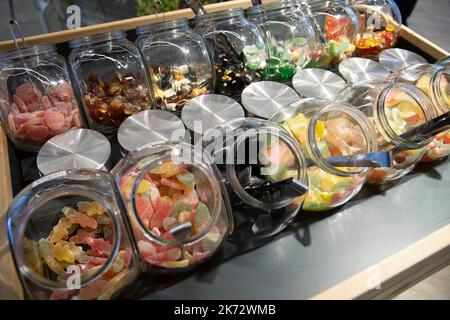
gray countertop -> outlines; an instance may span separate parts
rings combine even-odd
[[[292,230],[280,238],[258,249],[233,258],[214,267],[209,267],[165,288],[145,295],[144,299],[303,299],[311,297],[365,269],[411,244],[438,229],[450,223],[450,163],[444,163],[433,167],[421,168],[384,192],[375,192],[370,189],[365,189],[352,201],[335,213],[302,213]]]

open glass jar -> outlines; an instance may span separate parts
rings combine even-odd
[[[224,189],[217,169],[204,151],[184,143],[166,142],[148,146],[130,153],[120,161],[112,171],[120,187],[132,226],[133,233],[138,245],[139,253],[146,266],[145,270],[149,273],[170,273],[190,270],[211,257],[220,247],[229,231],[229,227],[232,222],[229,218],[230,213],[224,202],[223,193]]]
[[[0,117],[4,128],[12,143],[19,149],[32,152],[37,151],[49,139],[58,134],[73,128],[79,128],[84,126],[84,122],[81,117],[76,99],[74,95],[65,60],[58,54],[53,46],[47,45],[43,45],[13,50],[2,54],[0,58]]]
[[[398,7],[394,0],[346,0],[345,2],[350,3],[357,14],[360,26],[360,30],[356,40],[356,56],[376,60],[380,52],[385,49],[393,47],[396,43],[402,22],[402,18]]]
[[[360,28],[359,21],[355,13],[350,6],[342,2],[318,0],[311,0],[301,5],[301,9],[309,15],[314,23],[320,35],[321,48],[312,55],[312,60],[309,66],[317,68],[327,68],[332,69],[336,67],[341,60],[354,55],[356,49],[355,45],[358,33]]]
[[[120,125],[128,116],[152,107],[150,85],[144,62],[136,45],[127,40],[123,31],[119,30],[106,33],[89,36],[74,40],[69,43],[72,50],[69,56],[69,61],[77,82],[80,96],[91,128],[106,134],[114,133]]]
[[[343,99],[362,111],[374,124],[377,136],[377,152],[393,150],[393,168],[373,168],[367,180],[369,184],[378,185],[397,180],[411,171],[422,158],[428,150],[427,146],[433,139],[419,140],[407,137],[402,134],[434,118],[436,113],[429,98],[420,90],[410,84],[400,84],[381,81],[372,81],[357,84],[352,87],[344,89],[336,99]]]
[[[283,230],[296,216],[302,206],[307,189],[306,163],[300,148],[294,139],[286,133],[284,129],[278,125],[265,120],[254,118],[239,118],[225,123],[204,133],[202,143],[207,153],[211,155],[217,165],[226,184],[235,221],[235,232],[246,235],[248,239],[266,238]]]
[[[207,42],[213,57],[216,84],[215,88],[215,92],[219,94],[225,95],[239,101],[241,93],[248,85],[256,81],[263,80],[265,76],[266,61],[268,57],[268,51],[262,35],[256,25],[245,18],[243,10],[238,8],[201,15],[197,15],[195,22],[196,23],[195,30],[200,33]]]
[[[265,37],[269,52],[269,59],[267,60],[266,79],[279,82],[285,82],[290,83],[295,72],[304,68],[310,62],[310,58],[318,41],[318,36],[311,20],[301,11],[297,10],[293,2],[289,1],[284,1],[255,6],[247,9],[247,15],[249,20],[253,22],[258,26]]]
[[[282,108],[271,120],[282,124],[299,143],[308,158],[308,169],[309,191],[303,209],[310,211],[319,211],[328,210],[339,206],[351,200],[362,188],[369,172],[369,168],[361,167],[336,167],[326,161],[329,157],[349,156],[374,152],[376,143],[374,130],[372,125],[362,112],[345,103],[340,102],[336,103],[326,100],[307,98],[293,103]]]
[[[25,295],[32,299],[112,299],[136,279],[141,269],[132,238],[128,232],[129,228],[120,200],[119,194],[112,176],[106,172],[91,170],[69,170],[55,173],[35,181],[16,196],[7,213],[7,223],[8,235],[17,271],[21,279]]]
[[[414,65],[394,73],[392,77],[395,82],[404,83],[408,83],[414,85],[425,93],[432,101],[438,115],[442,114],[450,110],[450,67],[445,67],[440,65],[424,64]],[[450,155],[450,130],[437,134],[430,145],[430,149],[421,161],[428,162],[437,160]]]
[[[205,43],[201,36],[196,33],[189,27],[187,19],[166,21],[137,28],[138,39],[136,43],[140,48],[149,66],[153,87],[155,102],[157,107],[171,111],[180,111],[189,99],[204,94],[213,93],[213,65]]]

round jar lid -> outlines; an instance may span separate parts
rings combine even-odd
[[[389,70],[381,64],[371,60],[363,58],[347,58],[340,63],[338,68],[339,72],[347,82],[355,83],[363,81],[378,80],[384,79],[390,75]]]
[[[411,51],[403,49],[397,48],[392,48],[384,50],[380,53],[379,58],[380,63],[386,67],[391,71],[397,70],[414,65],[419,64],[428,63],[426,59],[419,55]]]
[[[233,99],[223,95],[213,94],[207,94],[205,95],[198,96],[188,101],[182,110],[181,118],[188,129],[199,134],[202,134],[208,130],[222,124],[227,121],[245,116],[244,111],[241,105]]]
[[[88,129],[72,129],[50,139],[43,145],[38,154],[37,159],[37,164],[38,168],[43,175],[46,175],[59,170],[80,169],[107,169],[111,151],[110,143],[106,137],[100,133],[96,131]]]
[[[152,143],[171,141],[181,141],[190,142],[190,137],[189,133],[185,128],[183,122],[175,115],[170,112],[161,110],[147,110],[135,114],[127,118],[121,125],[118,130],[118,140],[121,147],[125,152],[130,152]]]
[[[331,71],[314,68],[308,68],[300,71],[296,73],[293,79],[293,87],[298,93],[307,98],[315,98],[332,99],[346,86],[346,82],[339,76]]]
[[[261,81],[249,85],[242,93],[242,103],[244,107],[250,114],[261,118],[268,119],[271,117],[284,106],[289,104],[299,99],[299,95],[293,89],[286,85],[271,81]]]

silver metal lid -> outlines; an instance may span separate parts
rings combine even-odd
[[[332,99],[346,86],[346,82],[339,76],[331,71],[321,69],[311,68],[309,69],[305,69],[298,72],[294,75],[292,83],[294,88],[298,93],[307,98],[315,98]]]
[[[245,109],[249,112],[250,116],[253,115],[260,118],[269,119],[279,110],[284,106],[296,101],[300,98],[298,94],[293,89],[286,85],[271,81],[261,81],[249,85],[242,93],[242,103]]]
[[[233,99],[223,95],[213,94],[207,94],[205,95],[198,96],[188,101],[186,105],[183,108],[181,117],[187,128],[199,134],[203,134],[207,130],[222,124],[229,120],[244,117],[245,115],[244,111],[241,105]]]
[[[168,111],[160,110],[147,110],[135,114],[127,118],[121,125],[118,130],[118,141],[122,149],[126,152],[130,152],[152,143],[171,141],[180,141],[190,142],[190,134],[185,128],[183,122],[175,115]]]
[[[398,70],[413,65],[419,64],[428,63],[426,59],[419,55],[411,51],[403,49],[397,48],[392,48],[390,49],[386,49],[382,51],[379,55],[379,60],[381,64],[387,68],[392,71]]]
[[[50,139],[43,145],[38,154],[37,159],[37,166],[41,173],[45,175],[61,170],[78,169],[108,169],[108,163],[111,153],[111,147],[110,143],[106,137],[100,133],[96,131],[88,129],[72,129]]]
[[[347,82],[356,83],[358,82],[381,79],[384,79],[390,75],[389,70],[381,64],[371,60],[363,58],[347,58],[340,63],[338,68],[339,72]]]

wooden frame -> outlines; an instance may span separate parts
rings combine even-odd
[[[450,264],[450,225],[447,226],[433,233],[391,256],[379,262],[376,266],[382,270],[381,281],[381,289],[368,289],[367,284],[367,272],[362,272],[313,297],[313,299],[334,299],[383,298],[390,297],[414,283],[445,266]],[[68,41],[83,36],[119,29],[129,30],[141,25],[153,23],[162,19],[160,14],[140,17],[69,30],[34,36],[26,38],[27,44],[32,45],[50,43],[54,44]],[[0,130],[0,227],[0,255],[0,269],[2,274],[13,268],[10,254],[7,247],[6,231],[4,227],[5,213],[12,199],[12,190],[7,138],[2,130]],[[400,28],[400,37],[423,51],[435,59],[440,59],[450,54],[438,46],[405,26]],[[10,279],[8,286],[13,289],[8,290],[0,277],[0,298],[21,298],[17,290],[20,286],[17,278],[9,272]],[[238,7],[246,8],[252,5],[250,0],[238,0],[230,2],[209,5],[205,8],[211,12]],[[164,20],[175,19],[184,17],[192,18],[193,14],[189,9],[171,11],[164,15]],[[12,41],[0,42],[0,52],[14,48]],[[274,0],[262,1],[269,2]]]

